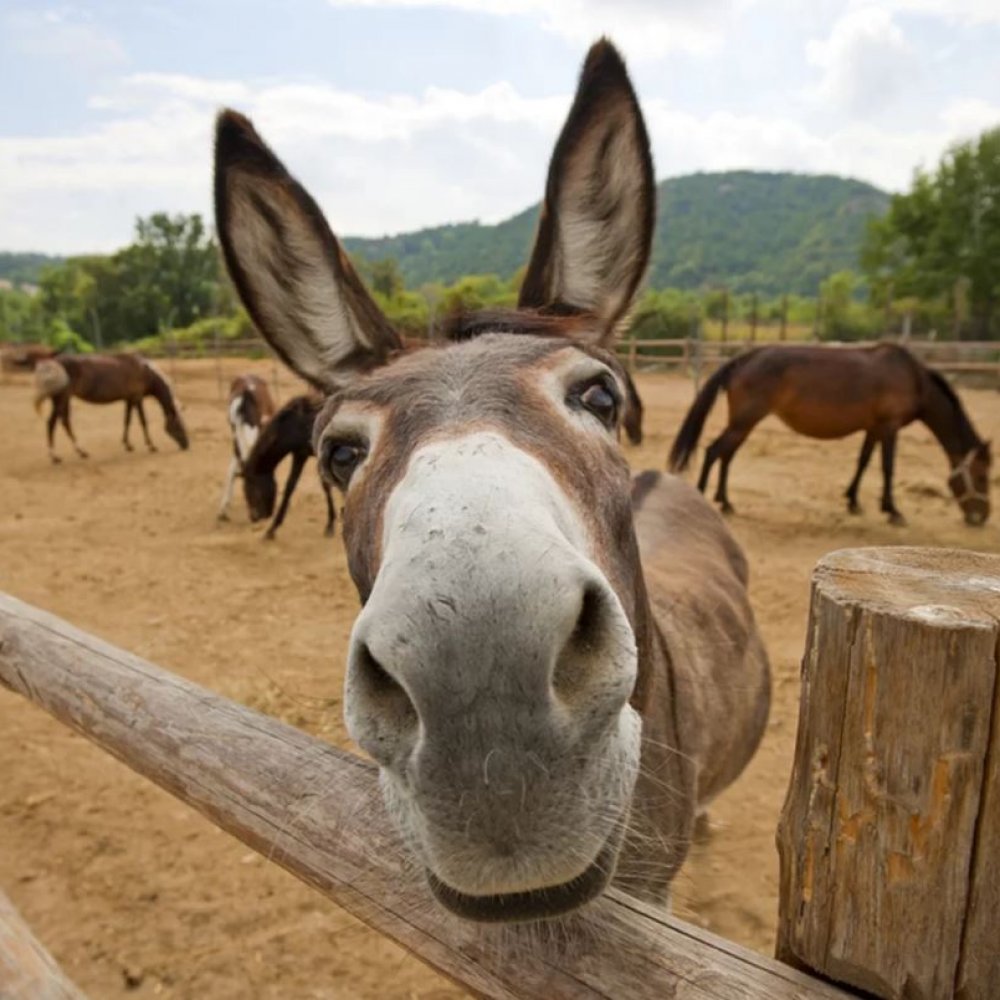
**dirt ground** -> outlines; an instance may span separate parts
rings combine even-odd
[[[164,435],[158,413],[152,424],[162,451],[125,453],[119,442],[123,408],[74,405],[75,428],[93,457],[81,462],[60,439],[64,463],[53,467],[45,455],[43,421],[31,411],[29,379],[10,376],[0,387],[0,588],[185,676],[347,747],[341,716],[342,655],[357,606],[340,542],[323,539],[324,505],[314,473],[307,474],[276,542],[265,545],[237,495],[231,523],[217,527],[214,516],[230,448],[215,363],[187,362],[174,372],[192,439],[192,450],[181,454]],[[0,691],[0,884],[72,978],[95,998],[162,995],[181,998],[446,998],[461,993],[397,948],[17,697]],[[878,476],[872,468],[863,488],[864,516],[847,516],[841,498],[861,441],[825,443],[802,439],[771,419],[757,430],[734,463],[729,490],[739,513],[730,523],[750,558],[753,600],[774,667],[774,704],[764,743],[748,771],[712,808],[710,837],[696,846],[676,885],[675,908],[684,917],[766,953],[772,949],[777,903],[776,821],[785,791],[793,749],[811,567],[828,550],[858,545],[921,544],[1000,550],[998,528],[966,529],[946,490],[944,457],[923,425],[905,430],[899,447],[897,497],[909,527],[890,529],[877,511]],[[635,468],[660,467],[693,390],[680,376],[646,375],[637,380],[647,408],[645,444],[628,452]],[[1000,427],[1000,393],[968,390],[962,393],[979,432],[988,438]],[[271,377],[272,363],[227,362],[225,376],[249,368]],[[707,432],[719,427],[724,407],[717,406]],[[295,390],[283,372],[282,398]]]

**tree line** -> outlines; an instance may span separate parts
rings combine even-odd
[[[903,331],[946,338],[990,339],[1000,335],[1000,128],[948,150],[934,171],[918,171],[908,192],[892,197],[886,215],[871,219],[859,255],[859,271],[838,271],[821,282],[818,296],[737,294],[723,287],[700,289],[648,288],[631,316],[631,334],[642,339],[670,339],[696,335],[741,338],[758,333],[798,339],[866,339]],[[200,216],[159,213],[137,220],[133,242],[115,254],[73,257],[42,270],[35,288],[0,288],[0,340],[43,342],[69,350],[158,345],[166,338],[203,342],[249,336],[253,330],[226,277],[214,237]],[[408,289],[396,259],[368,260],[355,255],[356,266],[385,313],[409,336],[432,335],[448,315],[460,310],[515,305],[523,269],[506,280],[494,274],[469,274],[451,283],[429,282]]]

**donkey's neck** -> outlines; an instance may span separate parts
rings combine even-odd
[[[959,400],[943,389],[931,375],[924,375],[924,401],[919,417],[925,423],[954,464],[981,442]]]

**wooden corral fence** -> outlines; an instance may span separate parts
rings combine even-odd
[[[0,595],[0,683],[26,697],[475,994],[486,997],[675,998],[679,1000],[830,1000],[857,995],[819,979],[806,968],[890,998],[995,998],[1000,969],[996,929],[1000,851],[1000,745],[997,668],[1000,609],[1000,558],[939,550],[871,549],[836,553],[822,561],[815,575],[796,762],[779,834],[782,877],[779,952],[784,962],[767,959],[613,891],[552,933],[479,927],[450,916],[434,904],[383,815],[372,765],[186,681],[11,597]]]
[[[690,375],[698,385],[724,362],[753,347],[765,345],[762,341],[721,341],[696,338],[638,339],[630,337],[619,343],[618,350],[630,372],[655,368],[672,369]],[[975,342],[910,340],[900,342],[926,363],[947,374],[984,376],[1000,387],[1000,342],[983,341]],[[847,346],[861,346],[877,342],[853,342]]]

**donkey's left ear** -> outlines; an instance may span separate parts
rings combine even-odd
[[[630,307],[649,260],[655,214],[655,187],[649,141],[638,102],[619,52],[605,39],[592,46],[583,67],[575,99],[552,156],[536,240],[520,293],[519,306],[558,311],[585,311],[598,316],[602,344],[613,340],[616,325]]]

